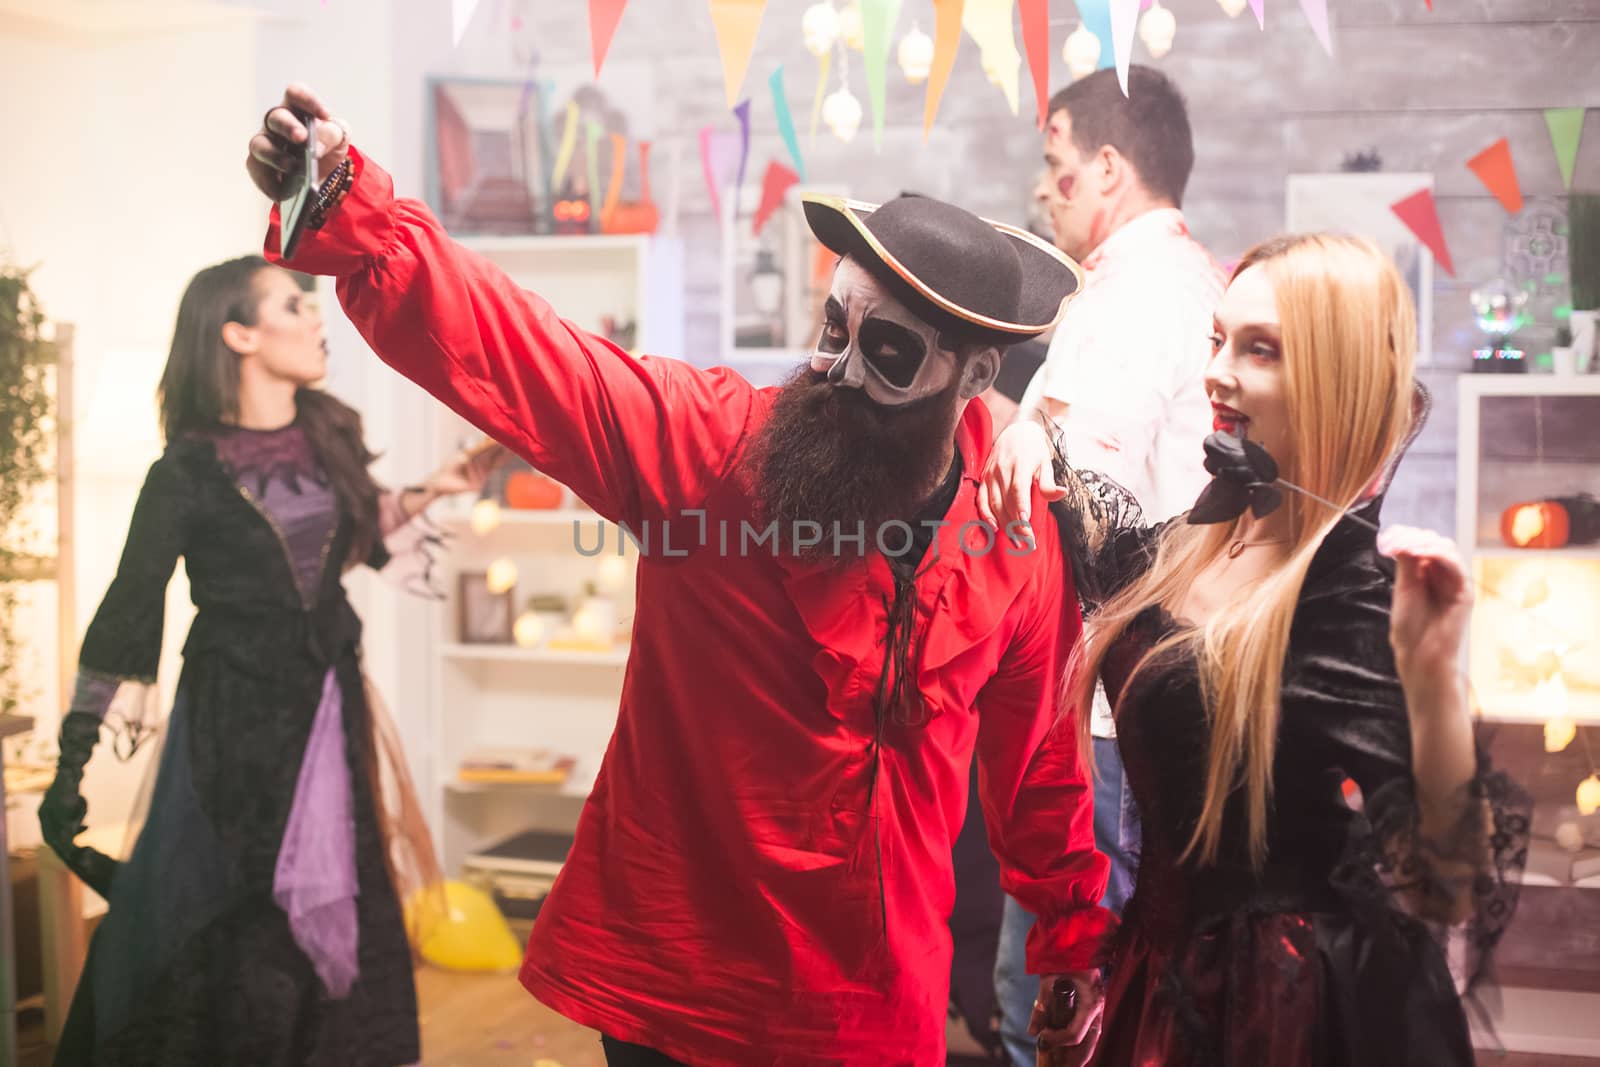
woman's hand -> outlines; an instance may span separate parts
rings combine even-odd
[[[1067,491],[1055,484],[1052,449],[1045,429],[1036,422],[1019,420],[999,435],[992,450],[978,495],[978,509],[981,518],[998,530],[1008,530],[1014,521],[1026,529],[1031,520],[1030,512],[1034,489],[1038,487],[1046,501],[1060,500]]]
[[[511,456],[510,451],[502,445],[491,441],[487,441],[477,447],[463,451],[444,464],[428,479],[427,488],[433,498],[464,493],[477,493],[481,491],[491,474]]]
[[[1442,689],[1453,687],[1460,672],[1460,657],[1467,630],[1473,598],[1459,551],[1451,540],[1430,531],[1407,527],[1395,527],[1385,530],[1378,539],[1379,551],[1395,560],[1397,571],[1392,603],[1390,638],[1400,679],[1407,689]]]

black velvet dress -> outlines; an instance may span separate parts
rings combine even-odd
[[[1210,734],[1192,649],[1179,645],[1129,677],[1145,654],[1178,624],[1157,606],[1141,613],[1108,652],[1101,674],[1117,712],[1118,743],[1144,827],[1137,886],[1109,955],[1106,1012],[1096,1063],[1113,1067],[1357,1067],[1474,1064],[1459,987],[1480,979],[1488,951],[1510,918],[1529,825],[1527,799],[1484,764],[1470,788],[1491,810],[1495,826],[1487,855],[1470,824],[1451,843],[1418,840],[1407,712],[1388,639],[1393,566],[1376,552],[1374,533],[1347,518],[1326,538],[1310,567],[1293,622],[1285,666],[1265,865],[1252,870],[1242,789],[1225,810],[1222,853],[1214,866],[1181,859],[1202,811]],[[1089,612],[1151,565],[1159,529],[1141,526],[1136,507],[1110,482],[1069,473],[1072,495],[1055,510]],[[1473,915],[1454,931],[1461,962],[1455,978],[1447,964],[1445,931],[1428,918],[1443,912],[1446,886],[1463,868],[1436,866],[1437,858],[1471,855]],[[1362,514],[1376,521],[1376,500]]]
[[[339,507],[298,425],[264,435],[245,431],[179,440],[154,464],[140,495],[118,573],[83,641],[76,709],[107,686],[153,684],[160,654],[165,590],[178,558],[184,557],[196,614],[144,824],[128,859],[119,866],[57,1053],[56,1063],[181,1067],[408,1064],[420,1058],[411,953],[391,877],[372,788],[372,729],[359,660],[360,626],[340,582],[351,544],[351,522]],[[336,695],[349,802],[342,840],[354,842],[356,977],[344,996],[330,996],[274,894],[275,876],[313,723]],[[370,563],[384,562],[381,544]]]

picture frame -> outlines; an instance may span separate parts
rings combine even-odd
[[[1433,175],[1426,173],[1344,172],[1289,174],[1286,184],[1286,230],[1291,233],[1326,231],[1362,236],[1373,241],[1392,259],[1412,291],[1418,320],[1417,365],[1432,365],[1433,273],[1434,259],[1430,250],[1395,214],[1390,206],[1420,190],[1434,188]]]
[[[461,644],[476,645],[512,644],[516,600],[514,588],[498,595],[489,591],[487,583],[487,573],[483,571],[464,571],[459,573],[457,590],[458,638]]]
[[[641,144],[655,138],[653,79],[647,67],[622,63],[608,66],[605,85],[595,84],[591,70],[582,65],[539,65],[536,77],[517,79],[440,75],[425,79],[425,199],[447,229],[458,236],[512,236],[599,233],[601,205],[614,186],[619,202],[632,206],[647,196]]]

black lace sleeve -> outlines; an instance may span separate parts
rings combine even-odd
[[[1388,641],[1390,584],[1376,567],[1329,576],[1315,595],[1303,599],[1294,624],[1282,698],[1283,744],[1305,748],[1305,758],[1319,765],[1333,762],[1359,787],[1342,858],[1332,877],[1333,887],[1373,929],[1389,929],[1406,916],[1427,923],[1443,946],[1464,992],[1475,993],[1489,975],[1492,953],[1514,914],[1530,829],[1531,798],[1508,777],[1491,766],[1480,737],[1477,771],[1464,787],[1453,824],[1425,832],[1413,771],[1409,714]],[[1291,770],[1298,756],[1281,753]]]
[[[1086,613],[1097,608],[1150,566],[1154,558],[1156,544],[1163,526],[1146,525],[1141,507],[1131,492],[1112,479],[1098,472],[1073,468],[1062,449],[1059,436],[1052,434],[1056,483],[1067,490],[1067,497],[1050,505],[1071,568],[1074,584]]]
[[[194,501],[193,481],[183,470],[171,450],[152,466],[138,496],[118,570],[86,632],[80,652],[80,669],[104,679],[154,684],[159,667],[167,586],[187,541]]]

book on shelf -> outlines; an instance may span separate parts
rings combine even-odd
[[[458,768],[458,779],[464,783],[477,784],[544,784],[559,785],[565,783],[571,775],[576,764],[575,757],[545,749],[501,748],[475,749],[463,759]]]

